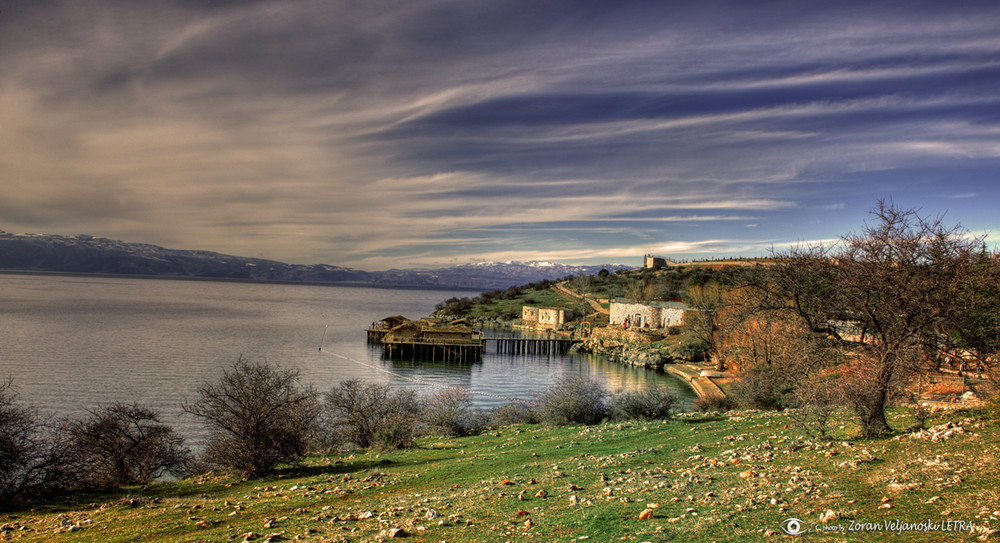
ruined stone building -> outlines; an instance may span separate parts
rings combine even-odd
[[[633,328],[658,329],[664,329],[669,327],[682,325],[686,313],[693,310],[681,302],[657,302],[639,303],[622,298],[618,298],[610,304],[610,325]]]
[[[532,327],[538,329],[556,330],[561,329],[565,321],[565,310],[558,308],[542,308],[531,306],[523,306],[522,311],[521,324],[526,327]]]

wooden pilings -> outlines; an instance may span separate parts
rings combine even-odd
[[[368,328],[367,331],[368,343],[380,343],[383,338],[388,332],[388,328]]]
[[[496,342],[496,352],[502,354],[557,355],[566,354],[574,343],[578,343],[578,340],[557,338],[558,339],[544,338],[487,338],[487,340]]]
[[[461,362],[476,362],[482,359],[485,342],[459,343],[402,342],[382,342],[383,352],[387,358],[395,359],[432,360],[430,361],[443,360]]]
[[[469,342],[447,342],[395,341],[389,342],[381,341],[386,358],[398,359],[447,360],[464,362],[481,360],[488,341],[496,342],[495,353],[517,355],[566,355],[572,346],[581,340],[561,338],[507,338],[495,337]]]

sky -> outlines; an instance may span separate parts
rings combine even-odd
[[[828,242],[863,228],[878,200],[891,201],[1000,243],[1000,1],[793,1],[375,0],[176,1],[91,0],[0,0],[0,230],[101,237],[308,264],[323,263],[368,270],[448,266],[482,261],[537,260],[575,264],[640,263],[644,253],[680,260],[766,255],[798,244]]]

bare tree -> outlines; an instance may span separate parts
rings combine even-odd
[[[299,386],[299,371],[290,369],[282,370],[264,363],[252,363],[241,357],[223,375],[218,382],[206,384],[199,390],[200,398],[196,403],[183,405],[184,411],[203,419],[213,432],[205,452],[208,462],[240,470],[254,476],[270,472],[278,463],[292,460],[305,453],[319,412],[319,404],[315,391]]]
[[[66,422],[66,427],[71,451],[70,456],[73,472],[80,483],[89,488],[114,488],[131,485],[148,483],[166,474],[182,475],[189,464],[190,453],[183,445],[183,438],[169,426],[160,422],[158,414],[152,409],[136,404],[115,403],[95,408],[85,419]]]
[[[983,239],[968,234],[958,226],[946,227],[940,217],[931,219],[920,216],[916,211],[900,209],[889,203],[880,202],[871,212],[877,222],[866,226],[861,233],[845,236],[837,246],[795,249],[777,259],[777,264],[757,286],[767,290],[764,307],[799,318],[806,329],[832,338],[844,353],[846,363],[838,383],[842,386],[845,400],[856,412],[863,436],[874,436],[891,430],[884,415],[892,390],[940,344],[942,331],[959,307],[963,285],[969,279],[975,254]]]

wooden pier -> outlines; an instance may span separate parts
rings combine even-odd
[[[423,319],[413,321],[400,316],[384,318],[367,329],[368,341],[381,344],[385,357],[391,359],[432,360],[445,360],[461,362],[471,362],[481,360],[485,345],[485,339],[482,333],[475,330],[463,320],[453,321],[447,324],[435,319]]]
[[[413,321],[400,316],[384,318],[367,329],[368,341],[382,346],[385,357],[390,359],[435,360],[448,360],[462,362],[481,361],[488,340],[495,342],[496,353],[516,355],[562,355],[568,353],[571,347],[582,340],[554,334],[544,337],[487,337],[461,320],[445,324],[432,318]]]
[[[506,354],[557,355],[567,354],[572,345],[581,341],[577,339],[561,338],[540,338],[490,337],[485,341],[494,341],[496,345],[496,353]]]

